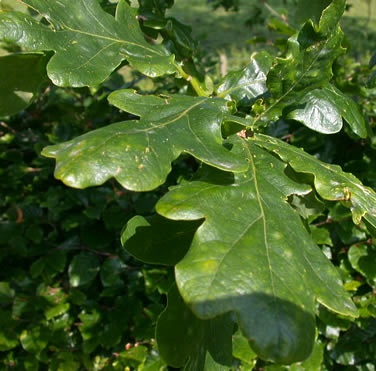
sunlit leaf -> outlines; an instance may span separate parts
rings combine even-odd
[[[175,72],[174,58],[163,46],[149,44],[145,39],[140,29],[136,16],[136,10],[130,7],[125,0],[119,1],[115,17],[105,12],[96,0],[79,0],[75,1],[65,0],[55,1],[33,0],[22,1],[41,14],[49,22],[48,26],[23,13],[7,12],[0,14],[0,39],[16,44],[28,51],[53,51],[54,53],[47,67],[48,76],[57,86],[95,86],[107,78],[111,73],[123,60],[127,60],[131,65],[147,76],[156,76]]]
[[[55,176],[70,186],[80,188],[101,184],[112,176],[127,189],[141,191],[151,190],[162,184],[171,169],[171,162],[184,152],[191,154],[201,161],[225,170],[242,171],[249,166],[241,147],[234,147],[235,152],[231,151],[221,136],[221,123],[226,119],[231,119],[226,100],[199,97],[177,96],[162,98],[154,96],[141,96],[129,90],[119,90],[110,95],[110,103],[141,117],[139,121],[129,121],[116,123],[81,136],[68,142],[45,148],[42,153],[48,157],[56,158],[57,162]]]
[[[344,290],[335,269],[322,252],[312,241],[298,215],[287,202],[287,196],[293,194],[306,194],[311,188],[293,181],[286,175],[286,165],[268,152],[251,143],[247,146],[251,165],[249,172],[234,174],[232,182],[220,172],[205,168],[205,178],[173,188],[157,205],[157,211],[168,218],[178,220],[191,220],[205,218],[205,222],[197,230],[190,249],[183,259],[176,265],[176,280],[182,296],[199,318],[208,319],[230,311],[235,312],[242,330],[251,342],[253,348],[262,358],[287,363],[303,360],[310,354],[314,339],[314,329],[315,299],[334,311],[356,317],[356,309]]]
[[[313,183],[317,192],[322,198],[332,201],[342,201],[343,205],[349,208],[352,213],[354,223],[359,224],[362,218],[376,229],[376,193],[370,188],[363,185],[355,176],[350,173],[343,172],[339,166],[325,163],[318,160],[301,149],[295,147],[275,138],[269,137],[262,135],[255,135],[254,140],[258,145],[267,149],[277,154],[281,159],[287,163],[297,172],[309,174],[313,177]]]
[[[342,118],[348,123],[353,132],[363,138],[367,137],[367,130],[364,118],[355,102],[333,86],[329,85],[322,89],[317,89],[312,91],[307,94],[300,100],[299,105],[302,107],[292,111],[287,117],[301,122],[305,125],[313,130],[326,134],[331,134],[340,131],[342,127]]]
[[[266,76],[271,66],[272,60],[271,56],[267,52],[262,52],[252,57],[250,64],[240,71],[231,72],[227,74],[220,85],[217,90],[218,96],[227,98],[243,104],[249,103],[254,99],[266,93],[267,90],[266,85]]]
[[[332,66],[334,62],[344,51],[341,45],[343,34],[338,24],[341,8],[343,13],[345,4],[343,0],[339,0],[331,3],[320,19],[320,28],[311,21],[307,21],[299,32],[288,40],[288,51],[286,57],[282,58],[277,58],[267,77],[267,85],[271,98],[271,104],[261,116],[256,118],[256,120],[276,120],[282,113],[285,107],[290,105],[295,104],[303,99],[305,95],[315,89],[319,89],[325,87],[330,81],[333,75]],[[322,28],[328,28],[329,24],[332,29],[330,33],[323,32]]]

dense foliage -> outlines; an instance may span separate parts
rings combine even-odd
[[[173,0],[106,1],[92,0],[25,0],[0,2],[0,82],[0,132],[2,189],[0,224],[0,356],[3,369],[102,370],[185,368],[189,370],[228,369],[304,370],[337,369],[372,370],[376,349],[375,256],[376,211],[375,132],[376,56],[367,64],[352,57],[351,40],[344,37],[340,22],[347,5],[345,0],[299,1],[293,14],[269,21],[278,36],[272,45],[252,54],[246,65],[223,76],[208,73],[212,63],[193,38],[190,28],[167,14]],[[241,10],[241,1],[213,1],[210,6]],[[56,159],[55,176],[71,188],[52,178],[53,164],[47,157]]]

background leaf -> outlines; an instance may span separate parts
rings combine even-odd
[[[376,257],[376,248],[372,245],[361,244],[357,245],[354,245],[349,249],[348,254],[349,260],[353,268],[357,271],[364,275],[371,286],[374,287],[376,286],[376,263],[375,265]]]
[[[91,282],[96,276],[100,269],[98,257],[92,253],[86,252],[82,252],[81,254],[75,255],[69,267],[69,282],[72,287],[78,287],[86,284]]]

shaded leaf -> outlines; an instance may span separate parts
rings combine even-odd
[[[116,287],[123,286],[124,282],[119,275],[123,272],[125,268],[125,264],[117,257],[110,257],[105,260],[101,267],[100,274],[101,282],[104,287]]]
[[[362,218],[373,227],[369,230],[372,234],[376,227],[376,193],[370,188],[363,185],[354,175],[342,171],[341,167],[322,162],[300,149],[286,143],[278,139],[262,135],[255,135],[253,138],[256,144],[277,154],[280,158],[291,166],[297,172],[313,175],[313,183],[318,194],[324,199],[332,201],[342,201],[343,205],[347,207],[351,210],[354,223],[359,224]]]
[[[176,287],[177,286],[173,286],[168,293],[168,303],[166,309],[160,316],[157,323],[156,332],[156,338],[159,351],[163,359],[170,365],[174,367],[182,367],[186,370],[196,371],[209,369],[207,367],[208,357],[210,361],[221,365],[231,365],[232,356],[231,347],[231,337],[234,324],[228,316],[223,316],[208,320],[202,320],[196,317],[186,305],[180,295]]]
[[[376,51],[372,56],[369,62],[369,67],[371,68],[375,66],[376,64]]]
[[[331,0],[317,0],[313,2],[309,0],[299,0],[295,13],[294,20],[299,23],[303,23],[310,19],[318,24],[322,14],[322,12],[331,2]]]
[[[0,308],[0,352],[4,352],[16,347],[19,345],[19,335],[17,331],[17,322],[13,319],[11,314],[8,310],[4,310]]]
[[[370,285],[374,287],[376,284],[376,248],[372,245],[360,244],[360,245],[352,245],[348,252],[348,257],[351,264],[354,269],[364,275]]]
[[[48,82],[45,69],[48,59],[44,54],[10,54],[0,58],[0,79],[1,83],[0,96],[0,116],[11,115],[25,108],[29,105],[36,94],[40,91],[42,86]]]
[[[1,281],[0,284],[0,304],[5,304],[11,302],[13,298],[15,295],[15,291],[9,284],[9,282],[5,282]]]
[[[169,265],[175,265],[185,254],[188,250],[194,233],[201,222],[186,222],[172,221],[156,214],[149,220],[141,216],[136,216],[129,221],[121,235],[121,239],[123,246],[127,251],[138,259],[147,263]]]
[[[69,276],[69,282],[72,287],[78,287],[90,283],[96,276],[100,268],[99,265],[99,260],[97,256],[91,253],[87,252],[83,252],[74,256],[69,266],[68,272]]]
[[[162,98],[154,96],[141,96],[129,90],[119,90],[110,95],[110,103],[141,117],[140,121],[129,121],[116,123],[81,136],[64,143],[48,147],[43,150],[43,155],[57,159],[55,176],[70,186],[80,188],[101,184],[112,176],[127,189],[138,191],[152,190],[163,183],[171,168],[171,162],[184,152],[191,154],[201,161],[225,170],[242,171],[247,168],[248,164],[241,146],[231,151],[221,135],[221,122],[233,118],[227,111],[227,100],[198,97],[178,96]]]
[[[62,86],[91,86],[96,85],[106,79],[117,66],[125,59],[134,67],[144,74],[152,77],[175,72],[173,56],[161,45],[152,45],[146,42],[136,19],[136,10],[130,7],[125,0],[119,1],[115,17],[105,12],[96,0],[78,0],[73,2],[69,0],[52,1],[36,0],[24,0],[24,2],[42,15],[51,25],[47,26],[25,14],[13,12],[0,14],[0,39],[16,44],[28,51],[35,51],[50,50],[55,52],[48,64],[47,69],[48,75],[55,85]]]
[[[174,188],[160,200],[156,207],[159,214],[174,220],[191,220],[205,218],[205,222],[198,228],[189,251],[176,267],[176,278],[179,289],[185,301],[199,318],[208,319],[230,311],[235,312],[241,329],[251,342],[253,348],[262,358],[283,363],[289,363],[302,360],[310,354],[314,340],[315,299],[336,312],[352,316],[357,316],[356,309],[343,288],[337,272],[322,252],[312,241],[299,216],[286,201],[288,195],[309,193],[310,187],[295,182],[286,175],[286,165],[274,156],[251,143],[247,147],[251,166],[248,172],[235,174],[232,185],[223,179],[223,174],[217,170],[205,168],[207,176],[189,184],[183,184]]]
[[[313,350],[310,356],[303,362],[294,364],[290,366],[289,371],[297,371],[316,370],[320,370],[323,360],[324,346],[325,345],[316,341],[314,345]]]

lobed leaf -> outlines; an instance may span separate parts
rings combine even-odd
[[[262,358],[281,363],[290,363],[305,359],[311,352],[314,340],[315,326],[315,300],[340,314],[357,316],[357,310],[343,288],[336,270],[318,247],[313,242],[296,211],[287,202],[287,196],[294,194],[307,194],[311,187],[294,182],[286,173],[287,169],[285,164],[267,151],[250,142],[247,147],[248,156],[251,166],[247,172],[234,174],[232,181],[217,170],[205,168],[206,177],[174,188],[160,200],[157,206],[158,213],[170,219],[179,220],[205,219],[204,223],[198,228],[189,251],[176,267],[176,278],[179,289],[185,301],[200,319],[209,319],[227,312],[234,312],[242,330],[251,342],[254,349]]]
[[[339,19],[337,14],[342,14],[346,3],[342,0],[332,2],[323,12],[318,26],[310,20],[305,23],[299,32],[288,40],[288,52],[286,58],[277,58],[267,77],[267,84],[268,90],[271,95],[271,105],[255,120],[276,120],[281,116],[284,109],[288,106],[301,102],[305,95],[313,90],[322,88],[327,86],[332,77],[332,65],[336,58],[344,52],[341,44],[343,37],[343,33],[338,23]],[[330,27],[331,32],[327,32]]]
[[[152,77],[176,72],[174,57],[161,45],[153,45],[146,42],[136,18],[136,10],[130,7],[125,0],[119,1],[115,17],[105,12],[96,0],[65,0],[55,1],[33,0],[22,1],[39,13],[49,22],[50,26],[45,25],[26,14],[14,12],[7,12],[0,14],[0,39],[16,44],[28,51],[53,51],[54,53],[47,66],[48,75],[55,85],[76,87],[81,86],[94,86],[105,80],[122,61],[126,60],[135,68],[144,74]]]
[[[255,144],[277,154],[279,158],[290,165],[296,172],[301,173],[309,174],[313,176],[313,183],[316,190],[321,198],[331,201],[342,201],[344,205],[351,210],[354,223],[359,224],[363,219],[374,228],[369,231],[374,233],[376,226],[376,192],[370,188],[365,186],[353,175],[349,173],[343,172],[340,166],[324,163],[300,149],[286,143],[278,139],[263,135],[256,134],[253,138]]]
[[[221,136],[221,125],[223,121],[231,119],[226,100],[199,97],[177,96],[162,98],[154,96],[141,96],[130,90],[120,90],[110,94],[109,101],[118,107],[141,117],[139,121],[129,121],[117,123],[93,131],[67,142],[47,147],[43,151],[44,156],[56,158],[57,162],[55,176],[71,187],[81,188],[101,184],[112,177],[128,189],[138,191],[152,190],[162,184],[171,169],[171,162],[184,152],[192,155],[201,161],[227,171],[243,171],[249,166],[241,146],[234,146],[232,151]]]

